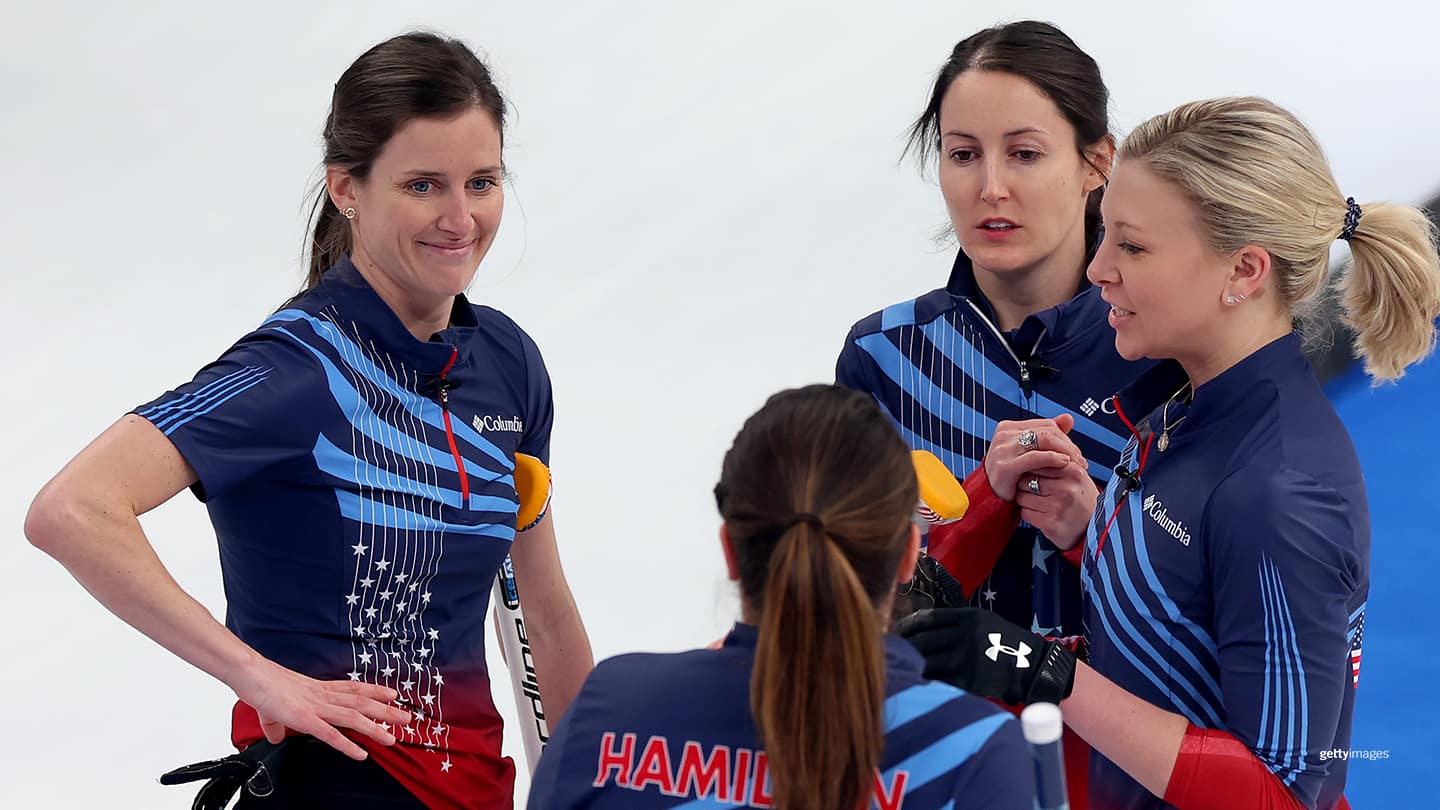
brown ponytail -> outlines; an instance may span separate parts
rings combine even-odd
[[[746,608],[758,616],[758,642],[751,682],[751,707],[768,759],[774,806],[788,810],[829,810],[867,806],[884,744],[883,721],[885,678],[881,612],[893,593],[898,566],[909,536],[909,519],[919,493],[907,448],[892,424],[869,396],[832,386],[813,386],[778,393],[746,423],[726,457],[715,495],[730,535]]]
[[[803,523],[782,535],[772,558],[751,684],[751,706],[767,750],[776,807],[857,808],[866,799],[883,746],[881,719],[885,676],[878,621],[873,606],[852,568],[834,543],[817,528]]]

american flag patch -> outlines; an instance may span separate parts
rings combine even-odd
[[[1356,616],[1352,621],[1349,630],[1350,641],[1349,650],[1349,656],[1352,675],[1352,687],[1358,687],[1358,681],[1360,669],[1365,615],[1365,608],[1363,604]]]
[[[917,507],[916,511],[921,520],[932,525],[938,524],[942,522],[942,518],[927,505],[922,502]]]
[[[916,507],[915,518],[915,522],[924,525],[934,526],[947,525],[959,521],[962,517],[949,518],[945,518],[922,502]]]

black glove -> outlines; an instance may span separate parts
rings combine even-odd
[[[913,578],[898,589],[895,616],[899,618],[921,610],[936,608],[961,607],[967,603],[960,583],[934,558],[922,552],[918,558]]]
[[[1058,703],[1072,692],[1077,656],[1062,644],[1026,630],[985,609],[964,607],[919,611],[896,624],[895,632],[909,640],[925,658],[924,677],[946,682],[981,696],[999,699],[1013,705],[1041,702]]]
[[[255,797],[267,797],[274,791],[274,774],[285,743],[277,745],[261,739],[241,752],[221,759],[195,763],[172,770],[162,775],[159,780],[162,785],[177,785],[204,779],[209,780],[202,787],[192,804],[192,810],[223,810],[237,791],[243,786]]]

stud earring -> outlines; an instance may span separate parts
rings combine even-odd
[[[341,212],[344,217],[348,220],[353,220],[357,213],[356,209],[353,207],[345,207]]]
[[[1230,295],[1226,297],[1225,302],[1230,305],[1234,305],[1238,303],[1237,299],[1234,295]]]

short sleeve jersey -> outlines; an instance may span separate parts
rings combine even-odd
[[[750,712],[750,679],[758,634],[755,626],[738,623],[719,648],[672,654],[634,654],[615,657],[598,665],[554,732],[535,774],[528,805],[533,810],[580,808],[635,810],[714,807],[772,807],[768,763]],[[1032,810],[1035,799],[1035,764],[1017,721],[988,702],[945,684],[922,680],[923,659],[907,641],[886,636],[887,697],[884,706],[885,744],[867,807],[913,810]]]
[[[388,750],[359,739],[383,765],[422,797],[453,782],[482,806],[509,806],[514,766],[500,754],[500,720],[492,703],[484,653],[485,621],[492,582],[516,535],[517,498],[512,472],[517,451],[548,461],[552,406],[549,378],[534,342],[501,312],[456,298],[450,327],[421,342],[413,336],[347,259],[341,259],[314,288],[298,296],[185,384],[134,411],[165,433],[199,477],[193,490],[205,502],[218,538],[227,606],[226,627],[268,659],[315,678],[356,680],[393,687],[415,717],[411,726],[393,729],[400,744]],[[234,736],[241,746],[259,737],[253,710],[239,705]]]
[[[1127,472],[1141,466],[1138,477],[1115,476],[1106,488],[1087,536],[1083,563],[1086,635],[1092,667],[1128,691],[1201,727],[1223,729],[1238,738],[1308,807],[1332,808],[1341,796],[1347,765],[1322,753],[1349,745],[1369,576],[1369,517],[1361,470],[1353,445],[1305,359],[1293,333],[1269,344],[1196,390],[1189,406],[1171,396],[1184,390],[1185,376],[1173,362],[1160,365],[1120,396],[1122,413],[1146,414],[1121,459]],[[1097,751],[1090,772],[1091,803],[1118,808],[1167,807]]]
[[[912,448],[933,452],[962,481],[981,465],[998,421],[1052,418],[1069,412],[1076,420],[1070,436],[1089,463],[1091,476],[1101,483],[1107,479],[1129,434],[1114,410],[1112,395],[1141,374],[1152,362],[1124,360],[1114,349],[1114,333],[1105,320],[1109,307],[1088,284],[1069,302],[1028,316],[1018,328],[1005,333],[997,326],[993,309],[976,284],[972,264],[964,252],[958,254],[947,286],[870,315],[852,326],[837,362],[836,383],[871,394],[887,412]],[[970,601],[1045,636],[1079,635],[1081,594],[1078,569],[1064,560],[1056,546],[1030,525],[1022,524],[1010,539],[987,579]]]

